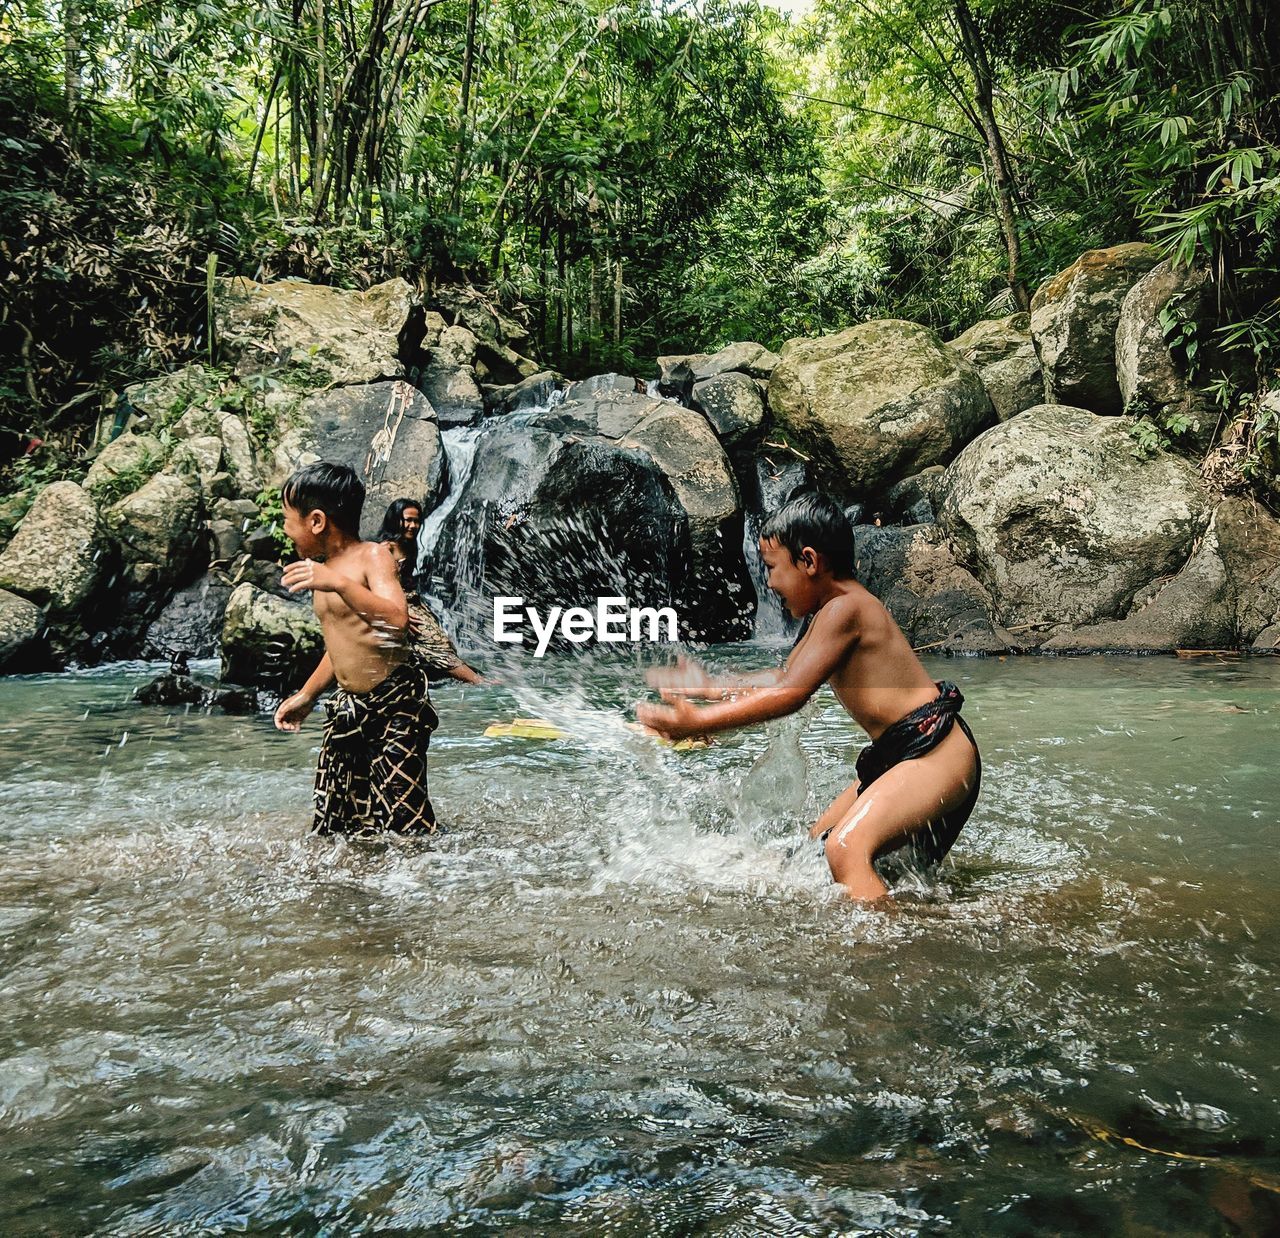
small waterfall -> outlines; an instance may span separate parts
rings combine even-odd
[[[442,446],[446,457],[449,488],[445,499],[427,515],[419,532],[418,544],[419,550],[416,570],[420,575],[426,570],[445,522],[456,506],[470,478],[475,458],[478,441],[487,425],[479,425],[444,429],[441,433]]]
[[[794,459],[779,463],[762,454],[754,460],[754,493],[748,497],[745,511],[743,554],[756,593],[757,605],[753,635],[755,640],[780,644],[791,639],[797,628],[797,622],[786,612],[778,598],[768,589],[765,570],[758,547],[761,528],[769,516],[785,503],[792,490],[807,481],[807,471],[803,462]]]

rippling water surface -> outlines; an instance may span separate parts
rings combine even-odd
[[[549,664],[518,689],[442,687],[435,696],[443,724],[432,745],[432,797],[452,833],[436,845],[353,846],[305,838],[319,718],[294,737],[273,732],[268,721],[146,709],[127,697],[157,669],[140,666],[1,682],[0,970],[5,1016],[0,1032],[0,1229],[7,1233],[357,1232],[363,1230],[663,1233],[1268,1233],[1280,1228],[1280,1124],[1277,1120],[1280,661],[1030,660],[936,662],[931,669],[960,683],[987,762],[983,801],[938,877],[899,874],[897,914],[864,912],[836,898],[806,825],[849,779],[857,736],[826,693],[802,716],[689,753],[672,753],[624,730],[639,671],[625,660]],[[555,718],[575,736],[558,743],[483,738],[485,725],[520,713]]]

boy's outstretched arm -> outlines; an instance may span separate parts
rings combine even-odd
[[[334,684],[336,678],[329,655],[326,653],[304,685],[300,690],[280,703],[274,715],[275,728],[285,731],[298,731],[305,719],[313,709],[320,695]]]
[[[687,697],[705,700],[721,700],[727,697],[773,685],[779,682],[785,671],[780,667],[768,668],[760,671],[717,676],[710,673],[697,661],[684,655],[678,655],[675,666],[649,668],[645,675],[646,682],[661,693],[664,700],[670,701],[677,697]]]
[[[642,705],[636,710],[639,721],[668,739],[675,740],[766,721],[789,714],[800,708],[848,657],[858,641],[856,602],[842,597],[825,605],[815,618],[805,639],[794,652],[775,683],[756,687],[740,697],[698,707],[676,693],[664,693],[667,705]]]

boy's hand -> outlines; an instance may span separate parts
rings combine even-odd
[[[303,722],[315,707],[315,700],[303,692],[298,692],[281,702],[274,714],[274,723],[276,728],[282,731],[293,732],[299,731]]]
[[[700,696],[716,689],[716,680],[698,662],[680,654],[674,666],[651,668],[645,674],[646,683],[663,694],[664,699],[670,700],[677,696]]]
[[[293,594],[307,589],[314,592],[325,591],[337,591],[341,586],[343,578],[326,565],[310,559],[303,559],[289,564],[284,570],[282,576],[282,584]]]
[[[670,703],[663,705],[643,704],[637,707],[636,715],[640,723],[667,739],[674,742],[686,738],[703,735],[706,728],[699,723],[699,710],[681,695],[673,693],[669,696],[663,694]]]

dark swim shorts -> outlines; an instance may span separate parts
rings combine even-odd
[[[932,701],[918,708],[887,728],[876,741],[864,748],[857,758],[856,772],[860,787],[859,796],[880,777],[903,761],[920,758],[936,748],[950,732],[953,725],[958,725],[974,746],[977,765],[974,782],[963,803],[946,815],[932,821],[914,836],[908,845],[921,863],[936,864],[947,854],[973,810],[979,795],[981,782],[981,758],[971,730],[960,714],[964,699],[954,682],[938,682],[939,695]]]

